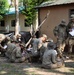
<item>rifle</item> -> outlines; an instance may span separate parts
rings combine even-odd
[[[32,37],[33,35],[34,36],[38,30],[43,24],[46,20],[48,18],[50,11],[48,9],[48,12],[41,24],[40,24],[33,34]],[[26,47],[29,45],[32,39],[33,38],[31,37],[27,43],[26,42]]]

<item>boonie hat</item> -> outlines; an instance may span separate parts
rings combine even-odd
[[[55,48],[55,46],[54,42],[49,42],[47,46],[49,50],[51,48]]]

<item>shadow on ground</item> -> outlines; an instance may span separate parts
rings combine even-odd
[[[33,63],[26,63],[28,62],[24,63],[8,63],[6,59],[4,57],[0,57],[0,75],[74,75],[74,60],[70,61],[69,60],[64,63],[67,65],[64,65],[66,66],[58,69],[45,69],[41,68],[41,64]]]

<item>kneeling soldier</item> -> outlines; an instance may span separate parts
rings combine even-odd
[[[53,42],[49,42],[47,47],[49,48],[44,52],[42,64],[43,69],[44,68],[57,68],[62,66],[63,64],[63,60],[62,62],[59,58],[59,61],[55,59],[57,59],[57,52],[58,51],[54,50],[55,44]]]

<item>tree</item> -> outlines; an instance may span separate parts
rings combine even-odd
[[[36,17],[36,12],[37,10],[33,8],[36,6],[37,6],[46,1],[49,1],[47,0],[23,0],[24,5],[26,8],[25,13],[23,10],[22,12],[26,15],[26,19],[25,22],[27,26],[31,25],[32,24],[33,26],[33,21]]]
[[[25,11],[24,9],[22,12],[26,17],[25,23],[27,27],[28,26],[33,25],[33,22],[36,17],[36,11],[38,10],[34,9],[35,7],[36,6],[37,6],[46,1],[50,1],[48,0],[19,0],[19,5],[20,3],[19,7],[20,6],[22,2],[25,7]],[[14,1],[16,0],[11,0],[14,4],[15,2]]]
[[[0,0],[0,21],[2,19],[4,14],[5,14],[6,10],[6,7],[7,9],[9,5],[8,4],[8,0]]]

